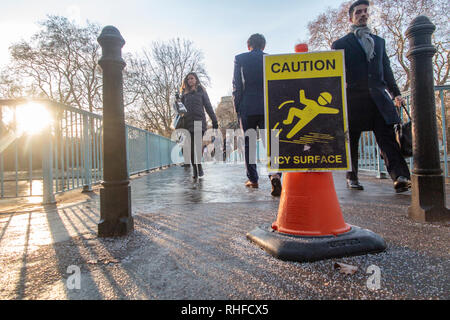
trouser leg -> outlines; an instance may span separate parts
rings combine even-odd
[[[358,158],[359,142],[362,130],[350,130],[349,132],[350,146],[351,160],[352,166],[352,170],[347,172],[346,177],[351,180],[358,180]]]
[[[375,123],[374,132],[377,143],[380,149],[380,152],[383,157],[387,171],[394,182],[399,176],[403,176],[410,179],[410,172],[406,162],[395,139],[395,134],[394,129],[392,125],[386,125],[383,119],[379,119]]]
[[[263,115],[262,115],[257,118],[256,125],[260,130],[261,128],[260,135],[263,147],[266,148],[267,148],[266,139],[267,132],[264,131],[265,127],[265,120]],[[270,179],[272,175],[273,176],[278,175],[281,179],[282,173],[280,172],[272,172],[268,175]]]
[[[190,159],[193,170],[193,177],[196,178],[198,177],[198,173],[195,153],[195,148],[194,133],[192,132],[190,132]]]
[[[198,177],[199,175],[203,175],[203,170],[201,166],[201,152],[197,151],[199,150],[198,144],[202,144],[202,140],[198,141],[195,141],[194,136],[194,132],[190,132],[190,141],[191,159],[191,163],[193,167],[193,175],[194,177]],[[203,137],[204,132],[203,131],[201,137]]]
[[[249,141],[251,140],[248,135],[245,134],[247,130],[252,129],[256,130],[255,116],[251,116],[249,117],[240,117],[240,126],[244,133],[245,137],[244,137],[245,161],[246,173],[249,180],[254,183],[257,183],[259,178],[257,170],[255,153],[255,146],[250,146],[250,143],[254,144],[254,141]]]

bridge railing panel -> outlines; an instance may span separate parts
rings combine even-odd
[[[43,197],[44,204],[54,202],[54,196],[60,193],[81,188],[85,191],[91,191],[93,185],[100,183],[103,179],[103,127],[102,116],[58,103],[45,100],[35,101],[47,107],[51,114],[53,121],[47,129],[37,134],[31,135],[26,133],[18,134],[16,129],[17,125],[16,113],[17,107],[30,101],[22,99],[15,100],[0,100],[0,199],[36,196]],[[174,141],[147,131],[127,125],[127,157],[129,175],[181,162],[171,157],[172,148],[177,145]]]
[[[446,85],[442,86],[435,86],[438,128],[439,130],[438,136],[442,170],[445,178],[450,178],[449,167],[448,163],[449,159],[448,151],[448,139],[447,135],[448,131],[448,121],[450,94],[450,85]],[[388,176],[382,157],[380,156],[379,149],[376,143],[374,135],[372,132],[364,132],[361,136],[359,148],[359,157],[358,168],[359,170],[375,174],[380,178],[384,178]],[[402,95],[406,101],[406,108],[410,114],[410,93],[405,91]],[[402,111],[400,115],[402,121],[408,121],[406,113]],[[411,170],[413,167],[413,161],[412,157],[407,159],[407,162]]]

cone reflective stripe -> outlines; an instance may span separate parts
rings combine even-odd
[[[332,173],[328,172],[324,173],[316,172],[307,173],[293,172],[289,172],[284,175],[283,182],[283,187],[279,207],[277,219],[272,225],[273,229],[279,232],[295,235],[315,236],[332,235],[340,234],[349,231],[351,227],[344,221],[334,186]]]
[[[267,224],[256,228],[247,234],[247,238],[278,259],[292,261],[304,262],[381,252],[386,249],[386,243],[381,237],[369,230],[346,224],[343,217],[334,186],[332,172],[288,172],[283,175],[283,185],[277,218],[271,225]],[[296,52],[308,52],[307,44],[298,44],[294,47]],[[326,91],[322,98],[327,101]]]

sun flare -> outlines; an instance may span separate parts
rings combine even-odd
[[[16,107],[16,112],[17,134],[19,135],[26,134],[31,135],[39,133],[45,128],[52,123],[53,120],[51,115],[47,108],[41,104],[30,102],[30,103]]]

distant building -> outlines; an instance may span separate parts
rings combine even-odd
[[[238,125],[237,116],[234,109],[233,101],[231,96],[223,96],[216,109],[216,115],[218,119],[219,127],[221,130],[226,129],[235,129],[239,127]]]

